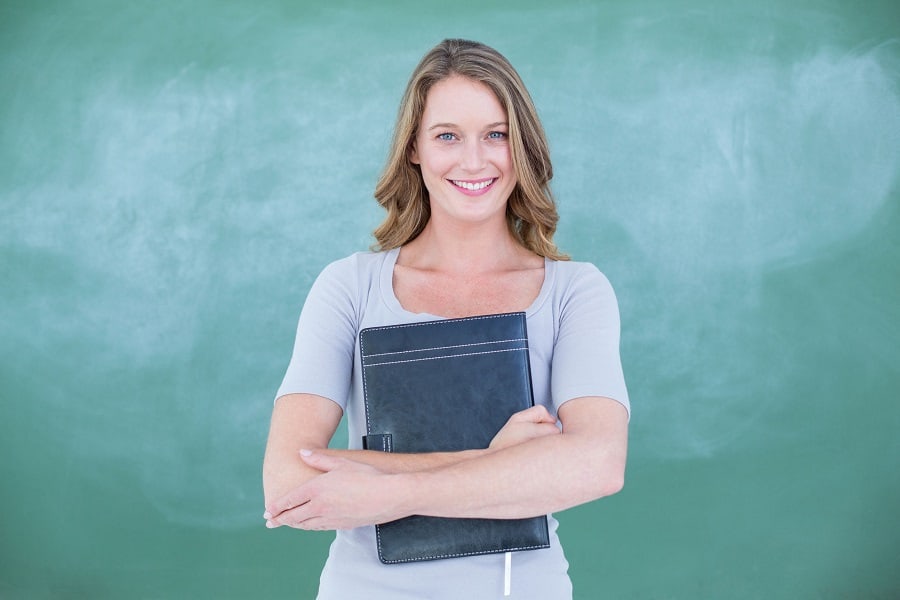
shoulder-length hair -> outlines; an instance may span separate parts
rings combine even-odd
[[[547,140],[532,100],[521,79],[508,60],[495,50],[483,44],[466,40],[450,39],[443,41],[426,54],[412,74],[401,102],[387,164],[376,186],[375,198],[387,212],[385,220],[374,232],[378,249],[385,250],[399,247],[417,237],[424,228],[430,216],[429,196],[418,165],[411,163],[410,154],[425,107],[427,95],[433,85],[453,75],[459,75],[484,84],[492,91],[507,113],[512,165],[518,181],[508,200],[506,215],[510,232],[523,246],[541,256],[564,261],[568,256],[561,253],[552,240],[559,217],[549,183],[553,175]]]

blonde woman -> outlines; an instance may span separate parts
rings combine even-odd
[[[504,585],[505,555],[493,554],[392,565],[382,564],[377,557],[374,525],[413,515],[507,519],[545,515],[616,493],[623,486],[630,408],[619,356],[619,317],[616,299],[608,280],[592,264],[569,261],[552,242],[558,216],[549,186],[552,170],[545,135],[528,92],[510,63],[491,47],[463,40],[446,40],[427,53],[413,73],[402,101],[388,162],[374,194],[388,215],[376,232],[377,251],[357,253],[327,266],[313,285],[300,316],[293,355],[275,403],[264,466],[266,526],[338,531],[320,579],[319,599],[416,599],[503,598],[565,599],[573,596],[567,562],[556,533],[557,521],[549,517],[551,548],[515,553],[510,585]],[[360,438],[366,433],[357,335],[362,328],[515,311],[526,312],[535,407],[512,416],[486,449],[424,454],[393,454],[360,449]],[[344,414],[348,421],[350,449],[330,451],[327,446]]]

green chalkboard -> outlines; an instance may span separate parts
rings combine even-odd
[[[577,599],[884,599],[900,597],[900,112],[900,5],[891,1],[736,1],[322,2],[248,0],[31,2],[7,0],[0,10],[0,598],[312,598],[331,535],[264,529],[260,467],[273,396],[288,361],[298,312],[313,278],[327,262],[368,247],[381,216],[372,196],[405,80],[421,55],[444,37],[466,37],[492,44],[512,60],[532,91],[551,140],[562,221],[557,241],[577,259],[595,262],[613,282],[622,308],[624,364],[634,407],[627,488],[617,496],[559,514]]]

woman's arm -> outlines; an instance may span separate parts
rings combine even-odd
[[[482,455],[489,451],[495,451],[539,436],[558,434],[559,430],[556,426],[556,419],[550,415],[546,408],[540,405],[536,405],[528,409],[515,413],[491,441],[489,448],[449,452],[437,452],[413,454],[365,450],[324,449],[318,450],[316,454],[348,459],[377,468],[385,473],[410,473],[444,467]]]
[[[322,472],[301,455],[301,451],[315,450],[316,456],[344,457],[378,469],[385,473],[409,473],[442,467],[480,455],[484,450],[419,454],[395,454],[376,451],[352,450],[334,450],[327,447],[342,417],[342,410],[337,404],[326,398],[311,394],[289,394],[279,398],[274,405],[263,468],[263,482],[265,502],[267,507]],[[531,421],[548,423],[553,421],[544,408],[539,411],[532,409],[526,411],[530,417],[516,416],[495,439],[495,444],[509,445],[520,441],[527,435],[540,435],[528,428]],[[280,514],[285,509],[276,509]]]
[[[560,407],[559,415],[563,428],[561,435],[539,437],[463,464],[455,465],[444,470],[415,474],[415,485],[430,491],[419,500],[414,496],[410,514],[461,517],[519,518],[554,512],[617,493],[623,487],[627,448],[628,413],[620,403],[606,398],[586,397],[571,400]]]
[[[286,525],[303,529],[343,529],[384,522],[415,514],[450,517],[515,518],[532,516],[560,510],[617,492],[622,487],[627,445],[627,412],[618,402],[604,398],[576,398],[562,405],[558,411],[563,430],[560,435],[544,434],[524,437],[524,441],[470,455],[468,460],[459,460],[418,470],[394,472],[330,453],[315,451],[301,458],[308,465],[324,473],[310,480],[268,505],[269,526]]]
[[[353,462],[371,467],[385,474],[412,473],[444,467],[541,436],[559,434],[555,420],[543,406],[535,406],[515,414],[494,438],[488,449],[414,454],[390,453],[380,451],[328,449],[316,441],[297,451],[298,439],[312,439],[297,431],[290,431],[289,423],[314,422],[310,416],[322,409],[330,409],[329,403],[319,406],[316,401],[326,399],[306,394],[298,394],[284,401],[289,405],[273,414],[273,422],[264,469],[266,508],[265,516],[269,528],[291,523],[292,519],[288,513],[297,506],[281,501],[285,495],[323,471],[309,465],[326,458],[348,459]],[[326,417],[325,422],[340,418],[339,414]],[[314,457],[310,448],[316,448]],[[279,519],[272,519],[272,515],[277,515]]]
[[[320,473],[301,459],[299,452],[303,449],[326,449],[343,415],[340,406],[327,398],[310,394],[291,394],[280,397],[276,402],[273,411],[263,467],[263,484],[265,500],[267,505]]]

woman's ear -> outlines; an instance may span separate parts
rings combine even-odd
[[[418,155],[416,144],[416,140],[414,138],[409,145],[408,158],[412,164],[420,164],[420,161]]]

